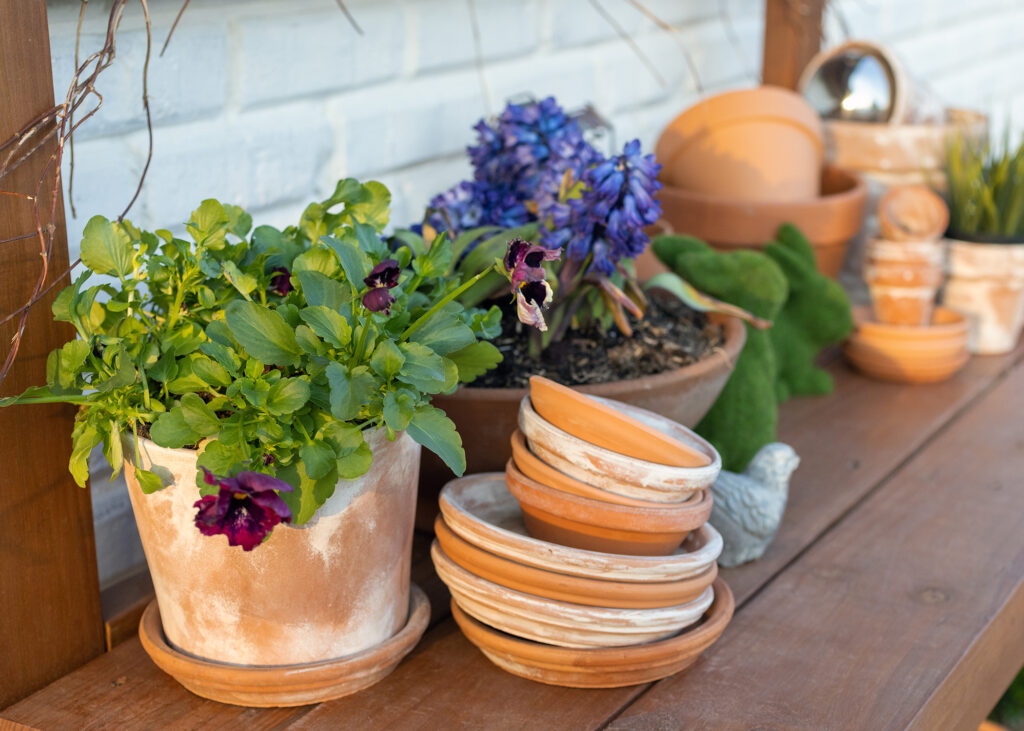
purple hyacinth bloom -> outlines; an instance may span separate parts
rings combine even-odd
[[[277,267],[272,270],[276,274],[271,278],[269,290],[281,296],[286,296],[293,288],[290,279],[290,273],[288,269],[284,267]]]
[[[220,486],[217,494],[204,496],[192,506],[198,509],[195,519],[195,523],[200,532],[205,536],[226,535],[230,546],[240,546],[248,552],[262,543],[277,524],[292,521],[292,513],[278,492],[290,492],[294,489],[288,483],[265,474],[248,471],[241,472],[235,478],[218,478],[204,467],[204,479],[207,484]]]

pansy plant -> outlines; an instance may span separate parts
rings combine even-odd
[[[127,458],[140,465],[140,437],[147,435],[161,447],[198,449],[196,526],[206,535],[225,534],[231,544],[250,551],[280,523],[305,524],[332,494],[340,480],[354,479],[367,472],[374,457],[364,435],[381,428],[390,440],[403,431],[436,454],[458,475],[465,470],[465,457],[454,424],[430,402],[433,394],[451,391],[497,364],[502,356],[486,339],[499,333],[500,312],[465,308],[457,299],[487,273],[483,271],[464,282],[447,274],[452,252],[441,237],[432,247],[389,246],[382,238],[391,196],[382,184],[345,179],[328,199],[308,206],[297,225],[280,230],[265,225],[252,229],[251,217],[239,208],[207,199],[190,215],[183,238],[164,230],[149,232],[98,216],[87,222],[80,251],[85,270],[52,305],[55,319],[73,324],[79,336],[48,356],[46,383],[0,404],[55,402],[77,403],[70,470],[78,484],[86,484],[88,454],[100,444],[116,474]],[[159,474],[138,468],[140,487],[148,494],[165,487]],[[113,278],[113,283],[89,284],[93,273]]]

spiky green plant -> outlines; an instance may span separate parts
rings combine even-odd
[[[959,135],[950,142],[947,158],[946,171],[949,189],[950,227],[953,232],[964,235],[1024,240],[1024,140],[1014,149],[1006,138],[998,150],[989,144],[968,140]]]

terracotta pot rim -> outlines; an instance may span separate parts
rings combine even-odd
[[[188,655],[171,645],[164,636],[157,601],[151,601],[144,612],[140,625],[139,637],[143,647],[155,664],[191,690],[219,702],[241,705],[238,695],[248,695],[251,699],[244,704],[256,704],[260,695],[266,698],[265,706],[304,705],[349,694],[370,685],[392,669],[413,649],[426,629],[430,618],[430,605],[426,594],[415,583],[410,582],[408,617],[403,627],[389,639],[373,647],[345,657],[302,664],[273,666],[249,666],[221,663]],[[302,701],[289,701],[286,696],[301,694]]]
[[[784,199],[764,201],[744,201],[732,198],[701,193],[678,187],[662,181],[662,193],[667,193],[713,208],[742,208],[748,210],[752,216],[757,216],[766,209],[779,209],[802,210],[832,206],[844,206],[854,204],[858,199],[867,197],[867,187],[861,175],[850,169],[825,165],[823,177],[831,176],[840,183],[843,189],[827,193],[822,193],[819,197],[800,200],[790,200]]]
[[[950,229],[946,231],[945,237],[953,243],[966,244],[972,244],[982,246],[1011,246],[1024,245],[1024,236],[1007,236],[991,234],[971,234]]]
[[[585,384],[572,387],[586,394],[599,396],[613,394],[621,390],[622,384],[633,384],[636,389],[651,389],[683,379],[695,378],[715,369],[722,362],[733,366],[746,341],[746,330],[742,321],[735,317],[710,312],[709,318],[713,323],[723,325],[725,341],[720,349],[713,350],[710,354],[694,363],[675,369],[633,379],[623,379],[601,383]],[[475,387],[470,385],[459,387],[454,393],[444,395],[448,399],[475,399],[486,393],[491,400],[512,401],[519,402],[529,391],[528,387]]]
[[[925,327],[910,325],[894,325],[874,322],[871,308],[866,306],[856,306],[852,308],[853,319],[856,327],[853,337],[874,342],[893,339],[901,341],[908,338],[918,341],[929,341],[942,338],[953,337],[966,339],[968,328],[967,318],[963,314],[942,305],[935,305],[933,312],[933,323]],[[948,321],[939,323],[934,322],[938,317]]]
[[[555,666],[563,666],[568,669],[584,670],[591,667],[599,670],[614,671],[618,666],[640,663],[646,665],[663,661],[667,663],[679,658],[681,652],[691,652],[690,647],[700,647],[691,654],[699,654],[716,640],[731,619],[735,608],[735,601],[729,586],[721,577],[713,582],[715,598],[700,622],[685,629],[680,633],[655,642],[629,647],[568,648],[549,645],[513,636],[489,626],[471,617],[452,600],[453,616],[469,640],[479,647],[477,640],[483,638],[492,646],[511,656]]]

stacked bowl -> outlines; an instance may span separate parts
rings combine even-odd
[[[512,435],[513,456],[505,472],[476,475],[451,481],[442,492],[432,555],[435,567],[453,595],[453,615],[468,638],[502,669],[542,682],[577,687],[613,687],[641,683],[670,675],[690,665],[723,631],[733,612],[732,594],[718,575],[716,560],[722,549],[722,537],[706,522],[711,509],[710,487],[721,466],[715,449],[684,427],[647,411],[616,402],[584,396],[545,379],[534,379],[519,412],[520,430]]]

